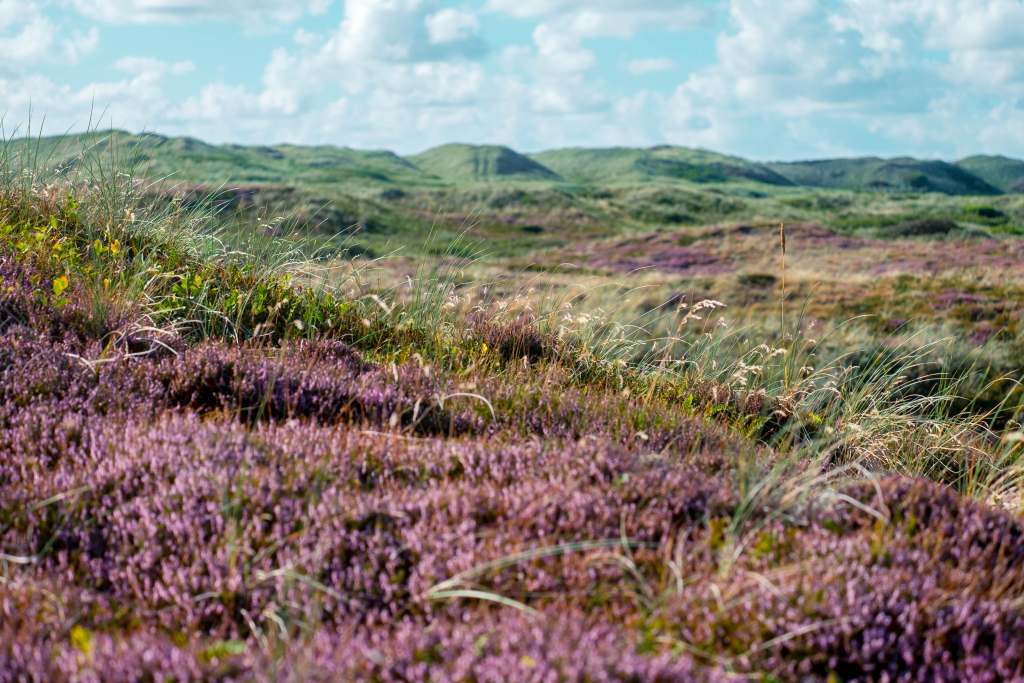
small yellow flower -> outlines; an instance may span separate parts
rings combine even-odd
[[[73,647],[78,650],[87,657],[91,657],[93,649],[93,637],[91,632],[86,628],[80,625],[75,625],[70,632],[70,640]]]
[[[481,347],[481,353],[484,354],[488,353],[489,349],[488,343],[484,342]]]
[[[59,296],[69,287],[69,278],[65,275],[61,275],[61,276],[53,280],[52,287],[55,295]]]

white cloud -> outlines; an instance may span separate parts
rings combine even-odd
[[[370,58],[390,60],[402,60],[412,58],[414,49],[428,43],[420,0],[346,0],[344,19],[331,43],[336,56],[343,61],[353,61]]]
[[[700,24],[709,16],[706,7],[702,3],[658,0],[601,0],[584,4],[557,0],[530,0],[520,3],[509,0],[491,0],[488,6],[492,10],[522,17],[539,17],[543,19],[536,25],[532,36],[537,52],[538,68],[554,78],[565,74],[580,74],[593,68],[598,62],[593,50],[585,45],[586,41],[598,38],[630,39],[640,31],[651,28],[683,30]]]
[[[992,89],[1024,84],[1024,4],[1018,0],[992,0],[982,3],[971,0],[846,0],[841,12],[836,15],[837,22],[864,35],[865,43],[889,44],[888,50],[877,49],[890,55],[899,55],[905,60],[912,57],[912,50],[916,43],[944,56],[941,75],[948,80],[973,89]]]
[[[30,74],[22,76],[0,77],[0,97],[11,116],[31,110],[44,112],[49,133],[84,128],[92,117],[92,125],[97,125],[96,117],[103,117],[102,125],[112,125],[136,130],[171,127],[182,124],[173,113],[175,107],[166,94],[168,78],[179,76],[189,69],[186,63],[166,63],[145,58],[126,58],[118,61],[117,70],[123,73],[124,77],[94,82],[81,87],[71,87],[39,74]]]
[[[346,0],[344,16],[339,28],[325,47],[333,52],[335,57],[344,62],[367,60],[402,62],[440,60],[461,57],[476,57],[483,53],[485,46],[475,35],[476,17],[467,11],[440,9],[440,0]]]
[[[945,90],[934,65],[907,50],[921,25],[883,7],[887,0],[849,0],[834,5],[807,0],[790,0],[783,4],[766,0],[733,0],[730,4],[731,28],[717,39],[718,63],[690,74],[674,93],[666,117],[666,130],[672,137],[698,141],[702,145],[769,156],[793,154],[831,153],[866,133],[868,124],[904,116],[928,116],[927,104]]]
[[[330,6],[331,0],[69,0],[72,6],[83,15],[99,21],[124,24],[163,23],[177,23],[200,19],[218,19],[236,21],[243,23],[258,23],[266,21],[292,22],[307,14],[321,14]]]
[[[76,64],[84,57],[94,52],[98,46],[100,37],[99,30],[94,26],[85,31],[75,30],[71,32],[70,38],[63,43],[63,53],[65,61],[71,64]]]
[[[43,11],[44,3],[31,0],[0,0],[0,71],[16,71],[24,67],[58,63],[76,64],[83,57],[95,51],[99,41],[99,31],[94,26],[85,31],[58,25]]]
[[[557,72],[581,72],[592,68],[596,63],[596,58],[592,51],[581,46],[578,37],[547,24],[541,24],[533,31],[533,38],[539,56],[539,60],[545,69]]]
[[[672,27],[689,25],[695,14],[704,15],[707,10],[707,4],[698,0],[591,0],[585,3],[574,0],[488,0],[486,7],[490,10],[521,18],[551,17],[552,15],[586,13],[603,16],[614,16],[629,21],[629,16],[648,18],[656,15],[666,22],[665,26]]]
[[[647,59],[636,59],[629,62],[627,67],[630,73],[634,75],[644,75],[672,70],[677,66],[673,59],[665,58],[649,58]]]
[[[531,18],[549,15],[572,7],[575,3],[571,0],[488,0],[487,9],[507,14],[521,18]]]
[[[251,115],[255,112],[262,112],[259,97],[241,86],[218,83],[213,83],[204,87],[198,95],[187,99],[176,111],[177,116],[184,120],[198,123],[207,120],[227,120],[240,115]]]
[[[866,152],[865,145],[918,153],[955,155],[979,149],[1021,149],[1020,136],[1009,127],[1020,122],[1020,110],[1011,105],[1024,96],[1024,4],[1016,0],[994,0],[981,4],[968,0],[848,0],[827,4],[803,0],[780,3],[763,0],[731,0],[730,5],[731,26],[717,40],[718,63],[690,74],[674,93],[665,114],[665,132],[672,139],[761,156],[823,155]]]
[[[341,22],[330,35],[298,34],[292,48],[276,47],[263,73],[262,86],[257,89],[242,88],[226,83],[211,83],[181,105],[181,117],[198,120],[211,125],[227,116],[237,121],[265,122],[286,120],[288,129],[310,126],[314,119],[333,131],[342,126],[353,136],[372,129],[378,137],[395,140],[410,134],[410,125],[433,125],[458,119],[452,113],[477,107],[485,89],[484,68],[474,58],[485,50],[477,35],[478,19],[467,11],[443,9],[439,0],[348,0]]]
[[[56,29],[45,16],[38,14],[33,15],[30,11],[30,16],[22,23],[9,27],[10,32],[0,36],[0,59],[9,62],[30,62],[39,61],[48,57],[56,38]]]
[[[468,11],[447,8],[429,16],[425,20],[430,41],[434,44],[446,44],[468,39],[479,30],[479,22],[476,16]]]

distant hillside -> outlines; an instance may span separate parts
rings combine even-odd
[[[81,152],[110,153],[115,158],[132,165],[143,175],[217,185],[224,183],[278,183],[331,184],[349,181],[358,181],[371,183],[430,182],[419,169],[391,151],[357,150],[343,147],[282,145],[268,146],[214,145],[189,137],[167,137],[155,134],[131,134],[120,130],[107,132],[62,136],[32,140],[18,140],[10,143],[15,149],[30,150],[39,149],[38,156],[50,165],[75,165]]]
[[[539,163],[509,148],[502,146],[458,144],[445,144],[408,158],[418,168],[426,172],[448,180],[476,181],[489,180],[559,180],[558,174]]]
[[[804,186],[855,190],[937,192],[955,195],[986,195],[999,194],[1000,190],[984,180],[956,165],[942,161],[920,160],[906,157],[889,159],[873,157],[770,163],[770,167],[796,184]]]
[[[531,158],[570,180],[583,183],[605,183],[626,181],[641,182],[656,179],[674,179],[700,183],[736,180],[747,180],[775,185],[791,185],[790,181],[765,165],[707,151],[665,145],[648,148],[571,148],[547,151],[532,155]]]
[[[1024,192],[1024,160],[1015,159],[999,155],[976,155],[960,160],[956,165],[982,179],[991,185],[1004,192]]]
[[[100,152],[131,164],[139,175],[187,183],[211,185],[290,185],[314,187],[318,195],[339,193],[390,196],[417,188],[457,187],[462,184],[497,181],[604,186],[678,183],[682,185],[739,182],[779,187],[798,186],[846,190],[936,192],[951,195],[993,195],[1008,192],[1024,192],[1024,161],[1000,156],[972,156],[955,163],[906,157],[887,159],[872,157],[763,163],[709,151],[666,145],[644,148],[565,148],[524,155],[504,146],[446,144],[406,158],[386,150],[359,150],[346,147],[281,144],[271,146],[215,145],[193,138],[107,131],[36,139],[19,139],[0,145],[0,149],[26,157],[30,164],[69,167],[79,164],[83,151]]]

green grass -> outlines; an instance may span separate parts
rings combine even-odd
[[[556,181],[561,179],[556,173],[541,164],[507,147],[488,145],[448,144],[427,150],[409,158],[412,163],[421,170],[449,181],[487,181],[528,180]]]

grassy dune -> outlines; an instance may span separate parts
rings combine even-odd
[[[643,232],[639,223],[586,244],[566,242],[559,251],[477,261],[450,250],[416,259],[310,258],[303,246],[247,213],[212,213],[126,175],[83,166],[56,179],[4,168],[0,193],[0,680],[736,680],[1013,680],[1024,676],[1024,441],[1011,391],[987,408],[964,399],[971,372],[935,363],[936,339],[894,338],[883,330],[832,344],[804,322],[834,323],[869,295],[911,320],[937,302],[981,309],[922,322],[960,325],[961,340],[987,316],[1018,324],[1005,302],[1020,300],[1016,270],[1001,280],[971,285],[963,274],[1013,257],[1016,241],[838,233],[813,224],[790,227],[787,271],[776,266],[778,234],[766,223]],[[802,314],[798,294],[813,266],[836,290]],[[796,214],[810,209],[782,200],[836,198],[802,192],[770,200]],[[641,267],[646,291],[631,312],[639,282],[620,279]],[[673,186],[671,192],[710,203],[722,197]],[[709,295],[726,289],[749,300],[729,306]]]
[[[471,251],[499,259],[527,255],[581,241],[654,230],[700,227],[716,223],[760,220],[815,221],[840,232],[872,234],[913,230],[986,236],[1024,233],[1024,195],[1013,192],[1018,181],[1024,182],[1024,167],[1010,159],[965,160],[960,165],[909,159],[853,159],[773,165],[684,147],[566,149],[523,155],[505,147],[452,144],[404,158],[386,150],[366,151],[334,147],[211,145],[198,140],[111,131],[8,142],[0,153],[71,174],[84,157],[106,155],[137,176],[160,181],[151,190],[194,200],[209,196],[230,211],[244,214],[244,226],[256,221],[293,226],[315,245],[338,251],[349,248],[365,255],[386,256],[399,249],[422,257],[431,254],[419,247],[430,232],[435,246],[470,243]],[[942,224],[914,227],[916,222],[934,220]],[[998,183],[998,191],[981,176]]]

